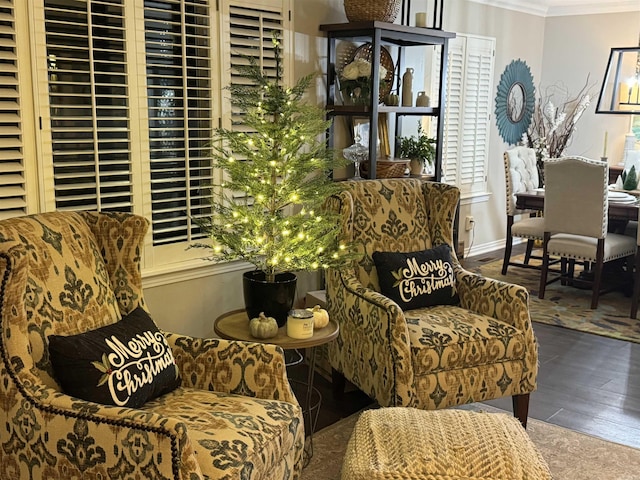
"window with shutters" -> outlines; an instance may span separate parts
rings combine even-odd
[[[238,72],[237,67],[248,64],[247,57],[255,57],[263,71],[271,78],[276,78],[276,67],[274,50],[272,40],[275,31],[285,45],[291,44],[290,34],[286,30],[285,6],[281,0],[266,0],[257,5],[228,5],[223,12],[223,18],[229,18],[228,28],[225,32],[222,43],[225,61],[231,67],[223,73],[226,77],[224,83],[228,85],[241,84],[248,82]],[[233,130],[243,130],[247,128],[243,123],[243,112],[232,106],[226,97],[223,101],[227,114],[223,116],[225,126]],[[252,204],[253,199],[244,192],[236,190],[229,195],[234,201]],[[287,75],[291,69],[286,69],[283,78],[285,82],[289,81]]]
[[[18,58],[24,58],[28,47],[26,30],[18,28],[17,17],[20,12],[26,12],[25,6],[22,0],[6,0],[0,3],[0,219],[23,215],[31,211],[37,198],[36,192],[28,194],[27,183],[29,176],[27,159],[35,157],[34,142],[25,139],[25,134],[34,133],[25,120],[25,103],[22,99],[23,94],[27,98],[29,87],[27,82],[21,84],[21,79],[28,75],[23,74],[24,66],[18,63]],[[30,181],[34,184],[37,179],[32,170]],[[22,34],[23,42],[19,41]]]
[[[447,96],[444,117],[444,130],[442,164],[442,181],[459,186],[462,196],[485,192],[487,188],[488,145],[491,110],[495,44],[496,39],[462,34],[457,34],[457,38],[450,40],[448,51]],[[434,66],[438,72],[439,65]]]
[[[146,77],[148,105],[151,196],[153,241],[157,244],[192,240],[199,237],[195,220],[209,213],[212,178],[208,149],[212,134],[212,87],[211,48],[212,28],[210,24],[210,6],[203,0],[177,2],[162,0],[144,0]]]
[[[46,34],[46,64],[48,77],[51,154],[53,173],[53,206],[58,210],[74,210],[87,209],[131,211],[133,203],[132,190],[129,83],[127,60],[124,0],[97,1],[91,2],[60,0],[45,0],[44,5],[44,26]]]
[[[244,0],[222,1],[218,7],[216,0],[35,0],[30,15],[34,16],[33,50],[35,110],[40,118],[41,209],[76,210],[92,209],[135,212],[151,220],[151,229],[145,252],[146,267],[151,268],[200,257],[205,254],[202,250],[186,249],[192,242],[202,239],[196,220],[209,214],[214,184],[218,183],[220,173],[212,169],[209,150],[213,129],[221,125],[235,129],[242,112],[231,112],[224,85],[243,80],[234,75],[234,66],[246,54],[254,56],[266,70],[272,68],[271,31],[278,30],[287,44],[290,0],[270,0],[255,2]],[[15,145],[13,156],[8,151],[5,171],[17,170],[5,180],[21,186],[20,138],[18,134],[12,141]],[[20,191],[7,189],[0,191],[12,195],[17,214],[26,213],[19,207]],[[16,111],[2,118],[13,124],[19,120],[20,112]],[[13,72],[13,90],[18,84],[17,72]],[[5,85],[12,85],[7,68]]]

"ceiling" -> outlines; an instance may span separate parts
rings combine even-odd
[[[553,16],[572,15],[591,14],[614,13],[634,11],[640,11],[640,0],[470,0],[475,2],[542,16]]]

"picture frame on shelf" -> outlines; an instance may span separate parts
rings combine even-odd
[[[389,137],[389,131],[387,115],[386,113],[379,113],[378,128],[376,147],[376,153],[385,158],[389,157],[391,155],[391,151]],[[369,144],[370,126],[369,118],[364,117],[347,117],[347,122],[348,128],[351,133],[351,144],[355,143],[356,130],[358,130],[360,135],[360,143],[366,146]]]
[[[388,118],[386,113],[380,113],[378,116],[378,141],[380,153],[384,158],[389,158],[391,155],[390,143],[389,138]]]
[[[370,125],[369,119],[365,117],[346,117],[348,127],[350,134],[350,138],[351,144],[354,144],[356,140],[356,136],[359,135],[361,139],[359,140],[362,145],[368,146],[369,143]]]

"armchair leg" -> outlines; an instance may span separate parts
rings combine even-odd
[[[520,421],[524,428],[526,428],[527,424],[529,401],[530,394],[526,393],[528,394],[514,395],[512,397],[512,401],[514,416]]]
[[[346,384],[346,380],[343,374],[336,369],[332,368],[332,391],[334,399],[338,400],[342,398],[344,394]]]

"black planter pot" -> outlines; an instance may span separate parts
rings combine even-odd
[[[245,305],[246,310],[250,319],[258,316],[260,312],[264,312],[266,316],[270,316],[276,319],[279,327],[284,326],[287,320],[288,312],[292,309],[295,298],[297,277],[292,273],[281,273],[276,275],[274,283],[266,281],[266,275],[261,269],[243,273],[243,289]]]

